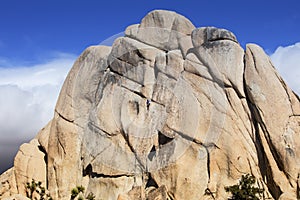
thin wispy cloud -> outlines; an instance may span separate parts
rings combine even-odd
[[[270,55],[272,61],[279,72],[280,74],[287,83],[289,87],[293,89],[293,91],[300,95],[300,42],[286,47],[279,46],[274,53]]]

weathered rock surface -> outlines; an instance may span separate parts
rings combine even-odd
[[[5,198],[2,199],[5,200],[30,200],[30,199],[24,196],[19,194],[16,194],[9,197]]]
[[[29,144],[22,145],[16,158],[14,167],[0,177],[0,198],[8,197],[16,194],[24,194],[24,183],[32,178],[44,182],[54,199],[70,199],[70,190],[80,184],[86,188],[86,193],[93,192],[98,199],[127,200],[152,199],[225,199],[230,195],[223,190],[225,186],[236,184],[243,174],[252,174],[257,180],[257,186],[265,189],[264,197],[272,199],[299,199],[300,171],[300,106],[299,97],[291,91],[276,71],[268,57],[259,46],[248,44],[245,51],[239,44],[234,34],[229,31],[212,27],[195,28],[189,20],[174,12],[158,10],[150,12],[138,25],[128,26],[124,37],[117,38],[112,47],[100,46],[88,47],[77,60],[66,79],[56,106],[54,118]]]

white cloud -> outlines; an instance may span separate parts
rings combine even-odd
[[[60,90],[64,80],[75,60],[75,55],[61,54],[56,58],[45,63],[32,66],[21,67],[19,66],[11,66],[7,67],[2,64],[0,68],[0,143],[10,142],[18,140],[27,140],[33,138],[42,127],[46,125],[49,120],[53,117],[55,104]],[[10,63],[6,61],[5,63]]]
[[[289,87],[299,95],[300,95],[300,42],[293,45],[285,47],[278,47],[274,53],[270,56],[272,61],[283,78],[287,83]]]

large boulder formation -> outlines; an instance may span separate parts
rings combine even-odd
[[[300,98],[289,88],[276,71],[269,58],[258,45],[248,44],[245,51],[240,45],[234,34],[227,30],[210,27],[195,28],[189,20],[175,12],[156,10],[146,15],[140,24],[129,26],[126,30],[124,36],[116,39],[111,47],[103,46],[92,46],[85,50],[75,63],[64,83],[55,110],[55,114],[51,122],[28,144],[22,145],[16,158],[14,167],[0,177],[0,199],[18,194],[24,194],[24,184],[32,179],[40,179],[48,189],[53,199],[70,199],[70,190],[79,185],[85,186],[87,194],[91,192],[99,199],[126,200],[149,199],[173,200],[192,199],[226,199],[231,195],[226,193],[224,187],[237,183],[243,174],[251,174],[257,179],[256,186],[264,189],[263,198],[288,200],[299,198],[300,172]]]

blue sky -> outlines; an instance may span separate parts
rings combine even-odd
[[[77,56],[86,48],[91,45],[95,45],[112,36],[124,31],[127,26],[138,23],[150,11],[156,9],[164,9],[176,11],[190,19],[196,27],[209,26],[214,26],[228,29],[234,33],[243,47],[248,43],[255,43],[260,45],[271,57],[280,72],[292,87],[299,92],[300,62],[300,0],[270,0],[260,1],[256,0],[246,1],[237,0],[229,1],[193,0],[189,1],[177,0],[126,0],[121,1],[111,0],[107,1],[93,0],[43,0],[0,0],[0,173],[12,164],[13,157],[18,148],[19,144],[32,138],[47,122],[53,114],[53,110],[60,88],[67,73]]]
[[[278,46],[285,46],[293,44],[299,40],[300,30],[300,2],[297,0],[257,1],[259,0],[243,1],[239,0],[227,1],[194,0],[190,1],[174,0],[156,0],[146,1],[136,0],[118,1],[112,0],[108,1],[90,0],[83,1],[75,0],[71,1],[61,0],[47,0],[49,1],[33,0],[22,1],[18,0],[2,0],[0,8],[0,57],[7,59],[15,63],[21,62],[29,65],[33,63],[40,62],[46,59],[50,59],[56,51],[70,53],[78,55],[88,46],[92,44],[97,44],[106,38],[112,35],[123,31],[129,25],[133,23],[138,23],[145,14],[154,9],[167,9],[176,11],[188,17],[197,27],[202,26],[212,26],[223,27],[230,30],[236,34],[241,44],[252,42],[257,43],[269,52],[273,52]]]

